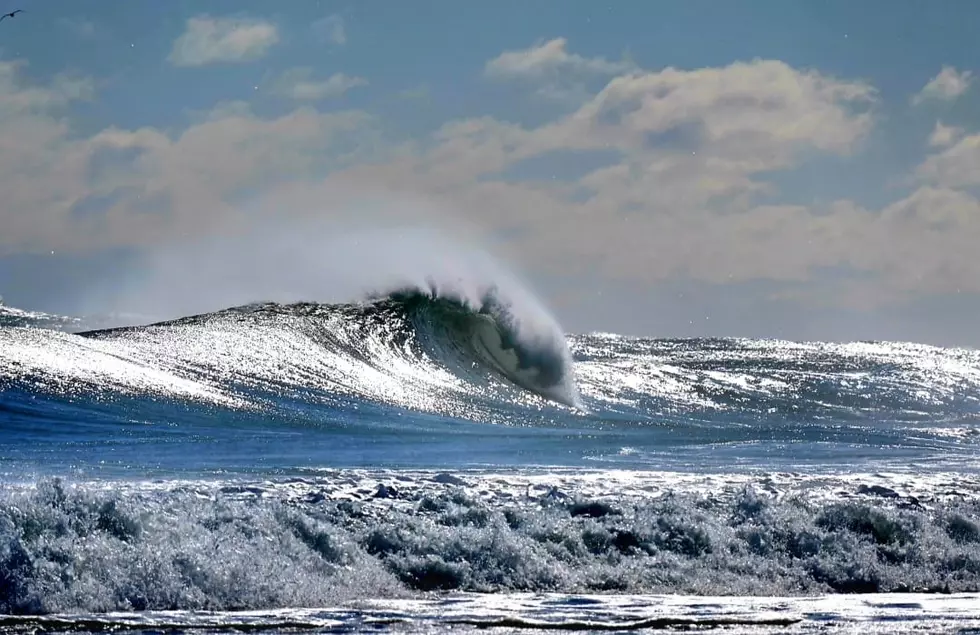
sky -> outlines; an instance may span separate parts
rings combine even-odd
[[[948,346],[980,346],[980,51],[980,5],[972,0],[932,3],[892,0],[798,2],[628,1],[453,2],[190,0],[0,0],[0,12],[24,10],[0,22],[0,293],[8,305],[57,312],[152,310],[157,318],[257,300],[332,301],[373,290],[386,275],[433,266],[441,277],[469,270],[460,260],[472,244],[521,277],[570,332],[601,331],[660,337],[733,336],[821,340],[900,340]]]

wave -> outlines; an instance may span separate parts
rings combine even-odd
[[[537,397],[571,407],[582,407],[572,372],[572,357],[561,328],[537,304],[519,302],[492,285],[474,296],[432,282],[426,287],[406,287],[356,303],[340,304],[296,303],[292,304],[258,303],[153,324],[67,333],[38,333],[12,338],[0,363],[0,375],[24,375],[125,393],[162,392],[184,397],[208,393],[221,402],[240,397],[242,385],[260,392],[281,392],[282,386],[375,399],[389,405],[420,406],[430,397],[455,392],[492,400]],[[47,316],[31,322],[31,314],[21,312],[9,326],[47,327]]]
[[[0,296],[0,327],[8,326],[13,327],[31,327],[61,329],[70,329],[78,326],[81,322],[80,318],[50,314],[38,311],[28,311],[9,306],[3,304],[2,296]]]
[[[486,291],[476,303],[453,293],[442,291],[433,283],[427,290],[409,288],[395,292],[374,303],[374,307],[407,316],[413,332],[426,354],[432,355],[461,374],[466,373],[474,361],[494,369],[509,381],[528,390],[569,406],[581,408],[582,403],[575,385],[572,370],[572,357],[563,334],[554,322],[530,321],[515,310],[513,303],[503,299],[494,287]]]
[[[792,481],[701,478],[682,483],[643,473],[617,479],[615,474],[519,474],[339,472],[327,476],[271,482],[70,483],[47,479],[25,489],[0,488],[0,613],[31,614],[72,611],[227,610],[325,606],[352,599],[405,597],[428,591],[600,593],[686,593],[702,595],[801,595],[888,592],[977,592],[980,588],[980,505],[976,483],[972,478],[938,479],[935,485],[918,484],[914,495],[884,475],[847,480],[830,477]]]

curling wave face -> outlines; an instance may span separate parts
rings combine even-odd
[[[434,358],[460,376],[471,377],[475,367],[483,374],[488,369],[495,371],[503,378],[529,391],[568,406],[581,408],[581,401],[574,381],[571,355],[562,332],[554,322],[540,315],[529,325],[493,290],[486,292],[475,306],[463,299],[440,297],[434,287],[428,294],[413,290],[396,292],[374,306],[388,311],[394,321],[405,315],[412,326],[409,330],[421,346],[416,352]]]

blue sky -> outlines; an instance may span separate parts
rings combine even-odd
[[[350,263],[332,262],[318,245],[337,240],[354,220],[398,241],[397,226],[429,226],[482,243],[525,276],[571,331],[600,330],[655,335],[738,335],[828,339],[901,339],[979,346],[980,262],[974,247],[980,236],[980,47],[980,6],[973,2],[619,2],[458,3],[187,1],[160,2],[0,0],[0,11],[25,10],[0,23],[0,184],[7,200],[0,209],[0,292],[10,304],[55,311],[126,309],[150,280],[187,291],[201,310],[209,309],[207,284],[222,284],[255,295],[276,288],[272,277],[252,290],[213,263],[220,252],[228,270],[242,272],[241,233],[299,235],[292,268],[276,257],[282,287],[298,299],[336,299],[313,275],[296,276],[295,268],[317,266],[320,279],[341,277]],[[207,252],[209,274],[178,278],[164,267],[178,252],[192,260]],[[253,244],[249,259],[274,258]]]

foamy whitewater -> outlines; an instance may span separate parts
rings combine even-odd
[[[721,629],[726,633],[980,633],[980,351],[886,342],[804,343],[771,340],[630,338],[611,334],[567,335],[530,294],[487,285],[466,294],[431,281],[345,304],[252,304],[161,323],[97,330],[93,320],[0,308],[0,632],[206,631],[523,630]]]

